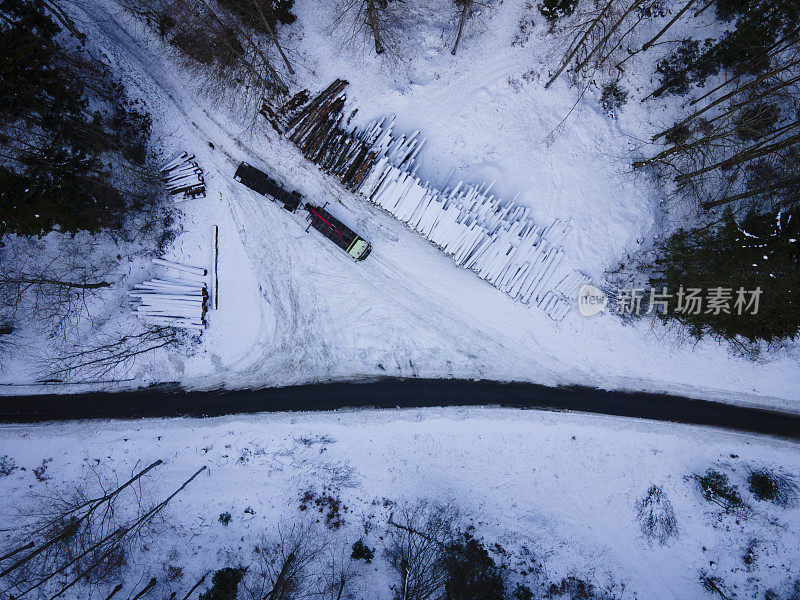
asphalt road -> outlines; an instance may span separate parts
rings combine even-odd
[[[185,391],[176,387],[156,387],[121,393],[89,393],[70,395],[9,396],[0,398],[0,422],[25,423],[47,421],[97,419],[125,419],[180,416],[205,417],[247,413],[286,411],[315,411],[362,407],[403,408],[441,406],[495,406],[602,414],[715,427],[796,439],[800,439],[800,414],[789,414],[721,403],[660,394],[601,390],[583,387],[555,388],[530,384],[453,380],[385,379],[366,383],[332,383],[252,390]]]

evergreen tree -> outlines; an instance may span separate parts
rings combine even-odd
[[[577,5],[577,0],[543,0],[543,2],[538,5],[538,9],[545,18],[552,23],[558,20],[559,18],[572,15]]]
[[[296,16],[291,12],[295,0],[220,0],[219,4],[239,16],[245,25],[266,33],[271,33],[268,27],[274,31],[277,24],[291,24],[296,20]]]
[[[502,570],[495,562],[482,544],[467,532],[463,538],[448,546],[444,552],[443,561],[448,575],[445,587],[444,600],[505,600],[505,583]]]
[[[0,141],[7,160],[0,170],[0,234],[41,235],[55,229],[71,233],[119,227],[128,204],[113,186],[102,159],[102,153],[118,146],[121,140],[99,114],[89,113],[86,91],[79,72],[56,42],[59,29],[44,12],[41,3],[33,0],[1,0],[0,5]],[[138,123],[135,135],[141,137],[144,131],[149,132],[149,121]],[[141,147],[136,154],[142,158]]]
[[[665,287],[671,296],[668,301],[668,311],[660,315],[666,320],[674,319],[684,324],[692,335],[698,339],[707,335],[719,339],[735,340],[740,337],[751,342],[762,340],[769,342],[795,337],[800,329],[800,272],[797,268],[800,258],[800,211],[796,207],[760,214],[752,212],[739,223],[727,211],[720,226],[689,231],[682,230],[670,237],[661,249],[661,256],[656,261],[656,271],[649,283],[659,292]],[[698,312],[687,310],[686,297],[680,294],[681,286],[684,292],[690,288],[701,289],[704,296],[713,288],[722,288],[731,295],[724,309],[719,309],[704,304]],[[739,289],[746,291],[741,315],[737,305]],[[753,296],[749,293],[759,290],[757,314],[753,314]]]
[[[232,568],[228,567],[215,572],[212,581],[212,586],[209,590],[199,595],[199,600],[236,600],[238,593],[238,585],[244,575],[245,570],[242,568]]]

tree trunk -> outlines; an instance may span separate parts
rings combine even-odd
[[[778,70],[773,70],[754,79],[733,91],[726,94],[712,102],[702,109],[694,113],[679,123],[653,137],[653,141],[682,126],[745,89],[747,89],[773,76]],[[796,77],[769,89],[755,98],[759,98],[800,80],[800,77]],[[782,70],[796,64],[800,64],[800,60],[796,60],[779,70]]]
[[[685,152],[704,145],[714,140],[719,139],[731,134],[731,129],[718,131],[686,145],[676,145],[671,147],[644,161],[637,161],[633,163],[633,168],[639,168],[660,160],[678,152]],[[800,121],[796,121],[785,126],[779,128],[757,138],[766,141],[780,134],[800,126]]]
[[[132,600],[137,600],[146,594],[152,588],[156,585],[156,578],[151,578],[147,585],[135,596],[134,596]]]
[[[689,0],[677,14],[650,40],[643,45],[641,49],[643,51],[647,50],[659,39],[660,39],[677,20],[694,4],[695,0]]]
[[[383,54],[385,51],[380,38],[380,30],[378,24],[377,9],[374,4],[374,0],[364,0],[366,6],[367,18],[368,24],[373,34],[376,54]]]
[[[713,208],[739,200],[781,189],[789,187],[793,187],[800,183],[800,178],[791,178],[773,184],[738,194],[715,201],[703,203],[702,207],[706,210]]]
[[[56,0],[42,0],[42,3],[61,24],[74,36],[83,43],[86,38],[86,35],[78,30],[74,23],[57,4]]]
[[[205,574],[189,591],[183,599],[184,600],[189,600],[189,599],[192,594],[199,586],[203,584],[206,578]]]
[[[4,284],[21,285],[52,285],[60,287],[83,289],[97,289],[110,287],[110,283],[104,281],[91,283],[80,283],[68,282],[43,278],[23,278],[10,278],[8,279],[0,278],[0,285]]]
[[[609,0],[595,20],[592,22],[576,45],[563,62],[557,71],[545,85],[545,90],[556,80],[569,64],[572,59],[582,46],[585,41],[600,21],[607,11],[612,5],[615,0]]]
[[[678,175],[675,179],[676,182],[685,181],[693,177],[721,168],[735,166],[791,146],[800,142],[800,133],[789,137],[777,143],[759,148],[755,147],[751,147],[724,160],[709,166],[690,173]]]
[[[721,89],[730,83],[738,79],[746,72],[744,70],[725,80],[725,81],[706,93],[690,102],[688,106],[692,106]],[[797,28],[767,49],[767,53],[772,52],[774,49],[777,53],[783,50],[780,46],[788,39],[800,32],[800,28]],[[763,54],[744,63],[747,65],[751,64],[755,60],[760,60],[763,56]]]
[[[291,66],[288,59],[279,43],[276,35],[261,7],[260,0],[252,0],[252,1],[269,35],[272,39],[290,74],[294,74],[295,73]]]
[[[466,21],[468,16],[468,12],[471,10],[472,0],[459,0],[462,6],[460,21],[457,36],[451,54],[455,56],[462,34],[464,25]]]

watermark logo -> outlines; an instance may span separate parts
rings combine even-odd
[[[578,309],[581,315],[588,317],[598,314],[605,310],[608,305],[609,299],[607,295],[600,289],[590,284],[585,284],[578,290]]]

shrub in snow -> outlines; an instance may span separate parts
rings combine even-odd
[[[616,119],[621,108],[627,100],[628,92],[620,87],[617,82],[610,82],[602,86],[601,102],[604,113],[611,118]]]
[[[8,457],[7,455],[0,456],[0,477],[8,476],[16,470],[19,468],[15,463],[13,459]]]
[[[46,474],[48,466],[48,463],[52,462],[52,458],[43,459],[43,460],[41,465],[33,470],[34,475],[37,481],[43,482],[50,478]]]
[[[677,522],[672,505],[660,486],[651,485],[645,496],[636,503],[637,520],[644,535],[650,541],[656,541],[662,545],[666,544],[670,538],[677,536]]]
[[[564,16],[570,16],[574,11],[577,4],[577,0],[545,0],[537,6],[541,13],[548,21],[553,22]]]
[[[756,540],[750,540],[745,550],[743,557],[743,562],[749,567],[753,565],[756,562],[757,556],[756,552],[757,542]]]
[[[374,556],[374,550],[365,545],[362,540],[359,540],[353,544],[352,548],[351,559],[358,560],[365,560],[366,563],[370,563]]]
[[[592,584],[574,576],[570,576],[561,580],[560,584],[551,584],[547,592],[548,597],[555,597],[566,596],[573,600],[587,600],[595,598],[595,588]]]
[[[349,511],[347,506],[342,504],[337,491],[332,488],[325,488],[321,494],[306,490],[300,500],[299,510],[305,511],[315,507],[319,513],[325,515],[325,521],[328,527],[333,530],[337,530],[345,523],[343,514]]]
[[[523,584],[517,584],[511,596],[512,600],[533,600],[533,593],[529,587]]]
[[[215,573],[212,580],[212,587],[204,593],[199,596],[199,600],[236,600],[238,592],[238,586],[245,572],[244,568],[232,568],[228,567],[220,570]]]
[[[228,512],[224,512],[219,515],[219,522],[225,526],[226,526],[231,522],[232,518],[231,514]]]
[[[705,499],[721,506],[727,511],[745,506],[737,487],[729,484],[729,479],[727,475],[713,469],[709,469],[704,476],[695,476]]]
[[[777,474],[765,469],[760,469],[750,473],[747,479],[750,491],[757,500],[762,501],[769,501],[781,506],[788,506],[794,502],[796,495],[796,485],[792,479],[788,476]]]
[[[728,598],[732,597],[726,591],[723,580],[719,577],[709,575],[705,572],[701,572],[700,582],[704,589],[715,595],[718,595],[723,598]]]

